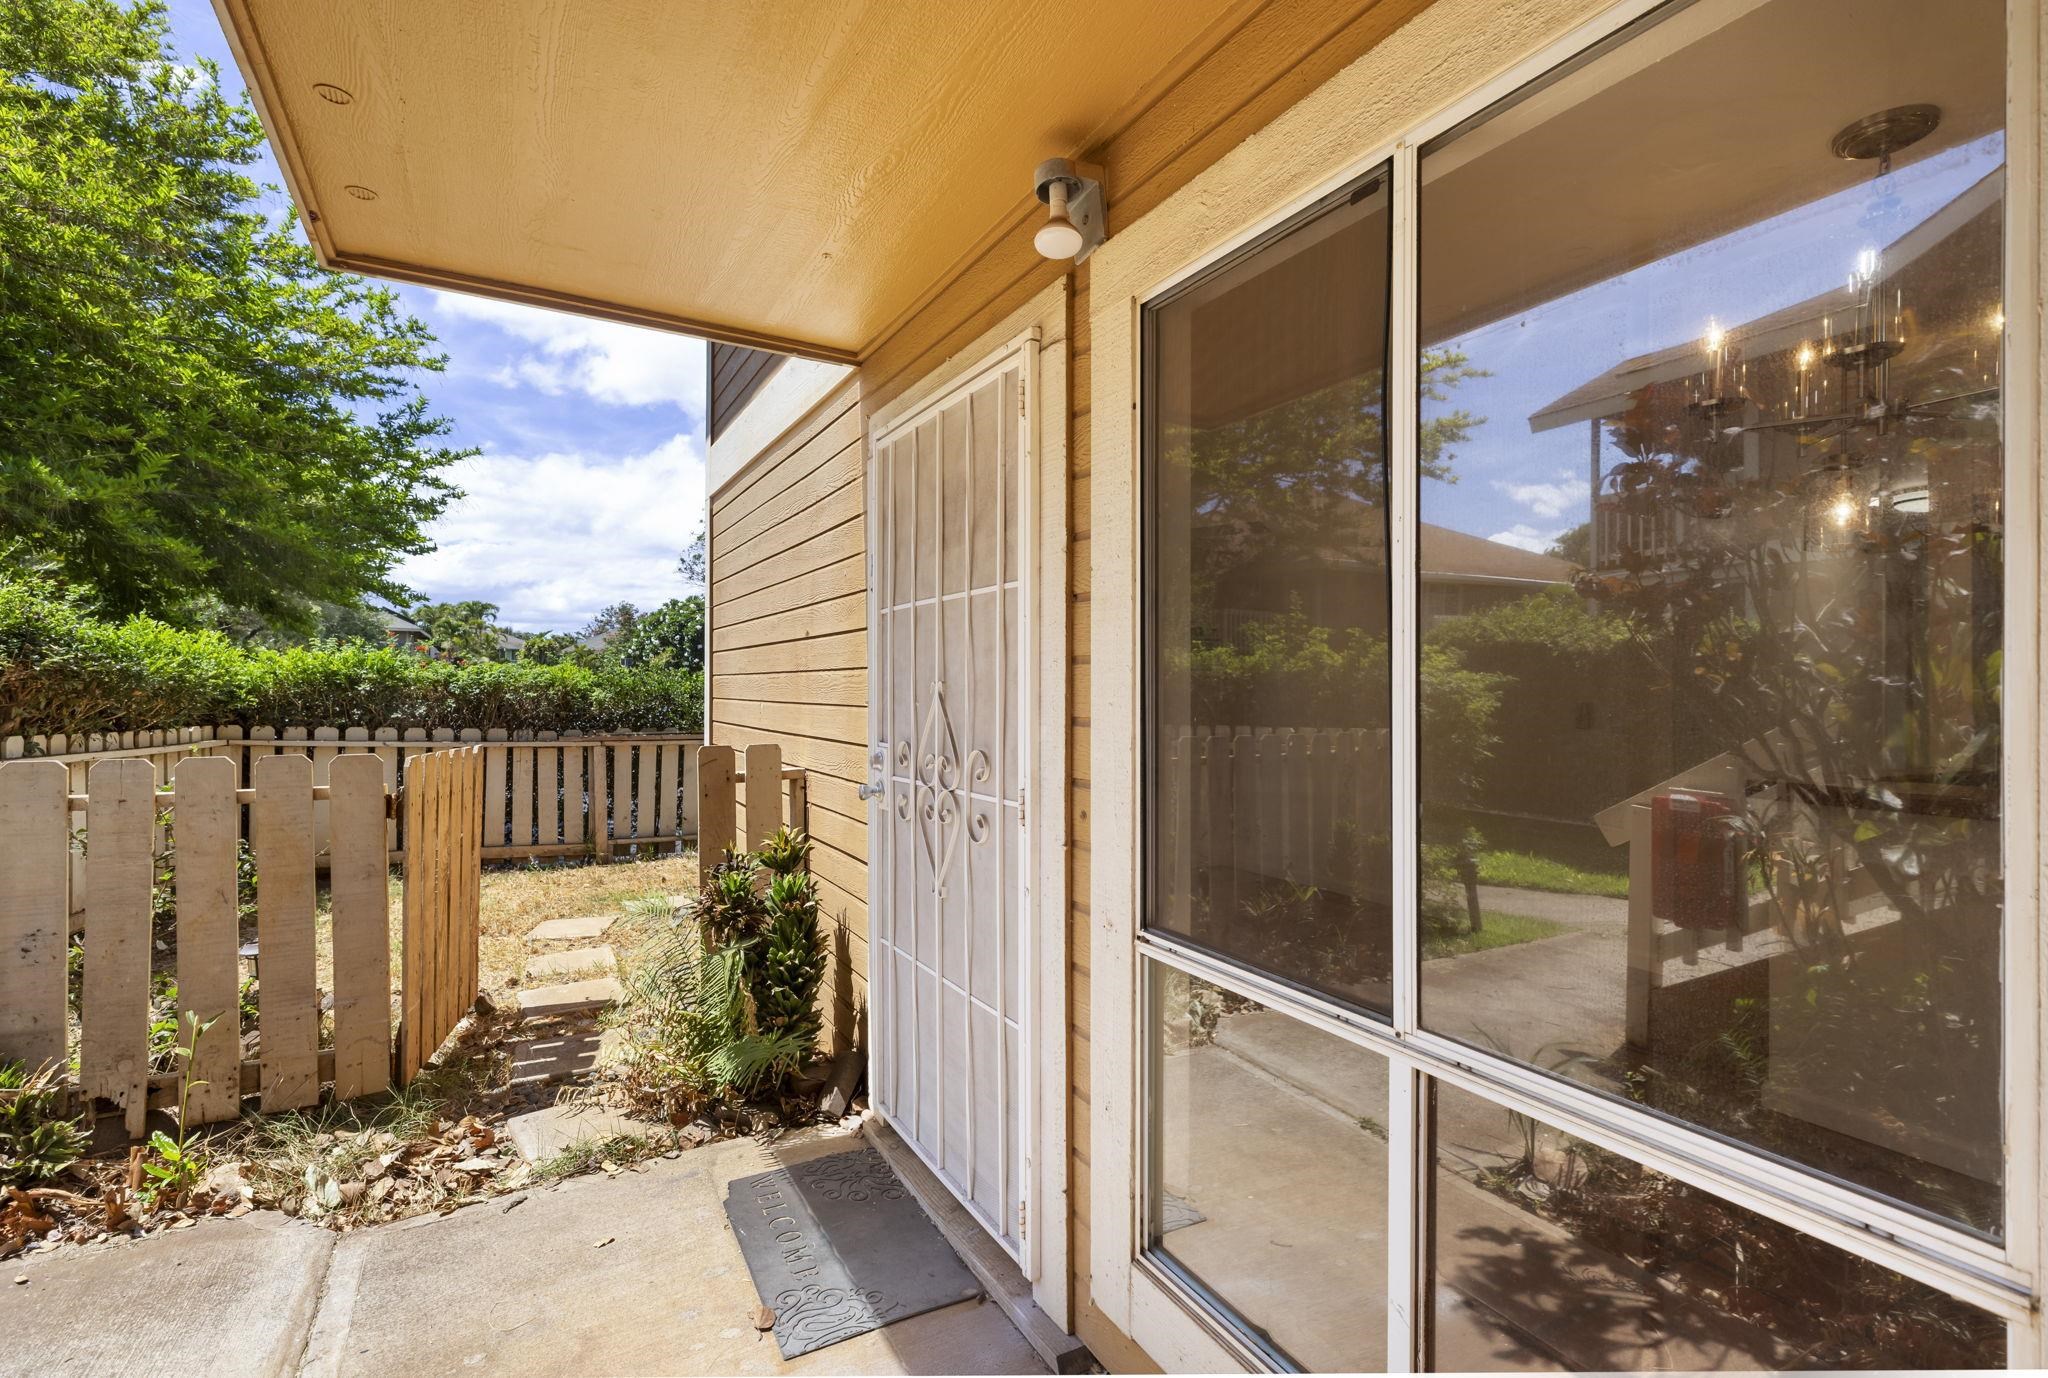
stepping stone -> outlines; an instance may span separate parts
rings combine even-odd
[[[603,1037],[597,1030],[579,1030],[512,1040],[507,1046],[510,1062],[510,1082],[513,1087],[544,1085],[577,1077],[595,1068],[603,1045]]]
[[[614,1003],[620,998],[621,990],[616,980],[609,976],[546,986],[524,988],[517,992],[517,1003],[522,1018],[545,1018],[603,1008]]]
[[[617,970],[614,950],[608,945],[527,957],[524,968],[527,981],[552,981],[583,976],[608,975]]]
[[[673,1133],[667,1126],[601,1108],[570,1105],[557,1105],[511,1117],[504,1126],[519,1151],[529,1162],[540,1162],[556,1155],[577,1143],[626,1135],[658,1140]]]
[[[528,942],[543,943],[570,941],[588,941],[601,937],[615,921],[617,914],[599,914],[586,916],[552,919],[540,923],[526,935]]]

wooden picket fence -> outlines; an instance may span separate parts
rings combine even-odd
[[[1387,810],[1388,731],[1381,729],[1200,727],[1168,739],[1159,759],[1161,823],[1159,878],[1166,913],[1187,924],[1198,893],[1206,886],[1208,923],[1229,924],[1262,886],[1276,882],[1353,894],[1379,894],[1387,878],[1377,873],[1390,825]]]
[[[487,860],[504,861],[591,855],[600,860],[678,850],[696,836],[695,736],[664,734],[579,735],[542,732],[515,737],[502,730],[448,729],[284,728],[221,726],[124,733],[10,737],[0,742],[0,760],[47,759],[65,765],[72,795],[85,796],[88,771],[100,760],[131,759],[147,763],[159,789],[168,788],[175,765],[196,756],[220,756],[233,763],[238,788],[247,784],[255,762],[272,755],[297,754],[311,759],[314,786],[325,788],[333,761],[349,755],[371,755],[381,762],[387,791],[402,789],[411,760],[458,745],[484,745],[481,843]],[[319,799],[313,817],[316,867],[325,870],[331,852],[328,801]],[[387,860],[403,860],[406,823],[395,817],[386,824]],[[83,860],[79,858],[67,882],[72,910],[78,912],[85,902]],[[71,827],[84,827],[82,805]]]
[[[480,829],[475,823],[482,750],[468,746],[413,759],[405,801],[423,859],[407,867],[403,916],[403,1020],[393,1054],[387,830],[394,810],[383,761],[371,753],[339,754],[319,784],[306,754],[258,754],[243,773],[231,758],[190,754],[170,768],[170,790],[160,790],[156,765],[140,753],[94,761],[78,794],[68,762],[30,759],[0,762],[0,1060],[65,1063],[71,1054],[67,993],[70,932],[83,928],[77,1047],[78,1093],[119,1109],[132,1136],[140,1136],[148,1109],[175,1102],[180,1074],[175,1060],[152,1056],[150,1041],[154,876],[167,857],[175,893],[175,968],[179,1013],[210,1022],[191,1059],[192,1117],[199,1123],[233,1118],[252,1090],[266,1112],[313,1105],[329,1082],[338,1098],[374,1093],[411,1076],[475,998]],[[257,1058],[242,1058],[238,858],[246,835],[259,876],[256,920]],[[331,1038],[326,1036],[316,977],[316,810],[324,810],[330,878],[333,982]],[[82,923],[74,925],[70,902],[74,856],[81,862]],[[84,817],[82,847],[72,846],[73,815]]]

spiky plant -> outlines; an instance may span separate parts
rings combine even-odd
[[[792,870],[775,875],[766,897],[769,922],[750,978],[762,1030],[787,1034],[801,1041],[803,1061],[814,1055],[822,1025],[816,1003],[824,972],[825,956],[819,937],[819,908],[815,880],[807,871]]]
[[[0,1063],[0,1186],[24,1187],[56,1177],[84,1153],[89,1141],[84,1125],[64,1113],[65,1090],[56,1064],[47,1064],[33,1071],[19,1061]]]
[[[694,916],[714,945],[721,946],[748,941],[759,936],[766,927],[767,917],[759,886],[760,868],[751,856],[744,854],[719,863],[713,867],[694,905]]]
[[[761,866],[775,876],[788,875],[805,866],[811,849],[811,841],[804,832],[784,826],[764,841],[756,856]]]

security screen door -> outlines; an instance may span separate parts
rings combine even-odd
[[[1026,356],[1022,349],[1004,356],[876,439],[871,477],[873,724],[870,817],[871,970],[876,1103],[888,1119],[1005,1248],[1018,1255],[1024,1238],[1025,1020],[1026,998],[1024,781],[1028,762],[1028,706],[1022,703],[1029,653],[1021,591],[1028,588],[1028,521]]]

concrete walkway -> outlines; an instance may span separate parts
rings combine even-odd
[[[720,1205],[732,1179],[861,1143],[835,1133],[802,1135],[766,1150],[747,1139],[716,1144],[613,1177],[591,1177],[430,1217],[339,1235],[271,1212],[213,1222],[155,1237],[0,1264],[0,1376],[213,1374],[228,1378],[350,1378],[396,1374],[589,1375],[1039,1373],[1044,1365],[995,1304],[971,1301],[894,1324],[788,1362],[753,1322],[760,1302]]]

